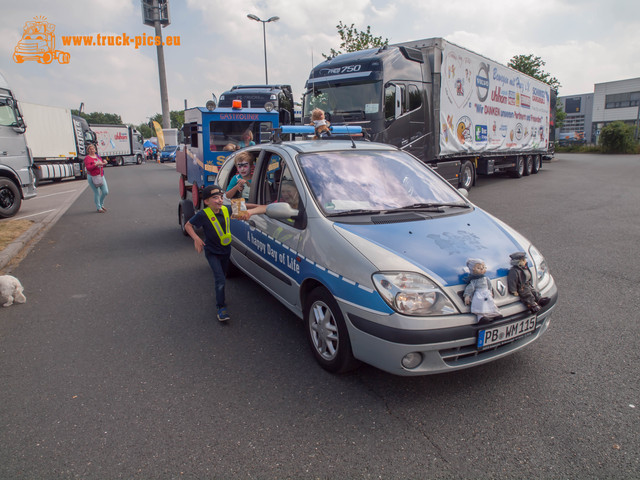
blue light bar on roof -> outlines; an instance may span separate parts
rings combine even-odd
[[[281,126],[281,134],[307,134],[311,135],[315,133],[315,128],[312,126],[307,126],[296,125],[292,126]],[[362,134],[362,127],[358,126],[337,125],[335,126],[330,126],[329,128],[332,134],[351,135],[358,134]]]

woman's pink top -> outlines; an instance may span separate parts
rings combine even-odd
[[[104,176],[103,170],[101,166],[96,166],[96,161],[98,160],[102,161],[101,157],[96,155],[97,159],[89,156],[86,156],[84,160],[86,171],[92,176]]]

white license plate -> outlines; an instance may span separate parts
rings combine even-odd
[[[477,349],[483,349],[492,346],[510,341],[534,331],[536,327],[536,317],[534,316],[522,320],[499,326],[478,331]]]

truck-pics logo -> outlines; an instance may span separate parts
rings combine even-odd
[[[22,36],[14,50],[13,58],[16,63],[22,63],[26,60],[34,60],[40,63],[49,64],[55,59],[61,64],[68,64],[70,59],[70,53],[56,50],[55,25],[46,21],[46,17],[34,17],[34,20],[25,22]]]
[[[36,16],[34,20],[25,22],[22,35],[14,49],[13,60],[17,63],[22,63],[26,60],[34,60],[42,64],[51,64],[55,59],[61,64],[68,64],[70,60],[70,53],[56,49],[55,25],[47,21],[45,16]],[[147,46],[180,46],[181,42],[180,36],[168,36],[163,40],[161,36],[149,35],[144,34],[132,36],[123,33],[116,35],[93,34],[89,35],[60,35],[62,47],[132,47],[136,49]]]

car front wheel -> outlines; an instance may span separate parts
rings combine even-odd
[[[348,331],[342,314],[337,303],[331,294],[322,287],[317,287],[310,293],[305,306],[306,333],[313,354],[317,362],[326,370],[333,373],[342,373],[352,370],[357,367],[359,363],[353,356]]]

